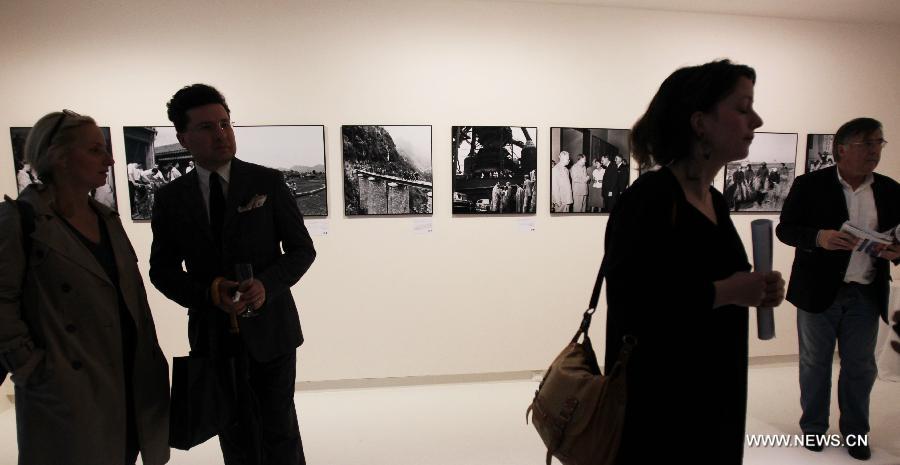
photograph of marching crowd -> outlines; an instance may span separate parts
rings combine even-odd
[[[432,138],[430,125],[344,125],[342,129],[342,143],[344,178],[344,206],[346,215],[431,215],[433,210]]]
[[[833,155],[833,146],[834,134],[807,134],[807,140],[806,163],[805,165],[807,173],[834,165],[835,161]]]
[[[324,126],[315,125],[311,126],[238,126],[234,128],[237,147],[236,157],[242,160],[280,170],[284,176],[287,187],[294,196],[299,208],[305,216],[327,216],[327,200],[325,168]],[[190,154],[178,141],[174,127],[164,126],[124,127],[124,133],[130,203],[133,220],[150,220],[152,213],[152,208],[155,195],[160,187],[192,171],[195,167]]]
[[[737,212],[761,212],[776,213],[781,211],[784,200],[788,193],[795,177],[795,165],[798,137],[797,133],[778,133],[756,132],[747,157],[743,161],[726,164],[724,196],[731,210]]]
[[[551,213],[609,213],[615,205],[620,195],[628,186],[630,179],[629,159],[630,155],[630,130],[622,129],[552,127],[551,132]]]
[[[536,127],[496,126],[453,126],[452,131],[453,214],[501,214],[508,213],[535,214],[537,170]]]
[[[16,175],[18,193],[21,193],[24,188],[33,183],[40,183],[37,174],[28,163],[24,162],[24,145],[31,127],[11,127],[10,130],[14,167],[14,171]],[[113,167],[110,167],[107,173],[107,179],[105,185],[93,190],[90,194],[95,200],[112,209],[117,211],[117,204],[115,190],[114,172]],[[101,127],[108,149],[112,152],[112,147],[110,143],[110,131],[108,127]]]

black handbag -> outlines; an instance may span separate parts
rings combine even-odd
[[[238,372],[242,369],[233,349],[234,340],[217,337],[220,326],[214,322],[214,318],[203,318],[198,324],[204,330],[195,347],[202,350],[192,350],[187,357],[174,357],[173,362],[172,385],[170,407],[170,446],[177,449],[187,450],[208,440],[224,431],[236,423],[238,416]],[[208,313],[204,316],[213,317],[213,313]]]
[[[199,356],[192,351],[188,356],[173,358],[173,369],[170,414],[170,446],[177,449],[187,450],[206,441],[224,430],[236,421],[237,403],[235,369],[235,358],[203,354]]]

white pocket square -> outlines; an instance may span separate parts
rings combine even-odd
[[[268,196],[260,194],[255,195],[245,206],[238,206],[238,212],[241,213],[263,206]]]

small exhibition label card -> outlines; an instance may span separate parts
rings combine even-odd
[[[535,219],[531,218],[522,218],[517,221],[519,231],[525,233],[530,232],[534,232],[536,228],[536,223]]]
[[[329,233],[329,224],[328,220],[322,219],[320,220],[306,220],[305,223],[309,233],[312,236],[327,236]]]
[[[433,225],[432,218],[417,218],[413,220],[413,230],[415,234],[428,234],[432,233],[433,229]]]

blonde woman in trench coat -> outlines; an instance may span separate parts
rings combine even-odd
[[[168,460],[168,366],[157,341],[154,324],[134,252],[117,213],[88,197],[91,189],[104,185],[112,160],[103,135],[93,119],[67,111],[48,114],[35,124],[26,142],[25,156],[45,184],[33,184],[20,193],[17,201],[29,204],[35,215],[28,258],[18,209],[12,201],[0,203],[0,361],[15,385],[15,401],[19,465],[109,465],[134,464],[139,451],[143,464],[165,464]]]

